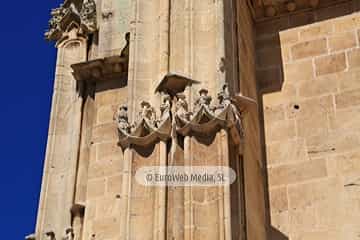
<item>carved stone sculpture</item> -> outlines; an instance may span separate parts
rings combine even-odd
[[[161,115],[160,117],[160,121],[164,120],[170,115],[171,109],[171,99],[170,95],[166,94],[164,94],[163,97],[163,102],[160,106]]]
[[[219,110],[220,111],[226,107],[231,104],[231,100],[230,95],[228,90],[228,86],[226,84],[222,87],[221,91],[218,94],[218,104],[215,108],[215,112],[216,114]]]
[[[60,7],[51,10],[51,18],[48,23],[49,24],[49,28],[46,32],[45,34],[45,38],[48,40],[53,40],[57,38],[58,38],[62,31],[60,25],[61,20],[62,20],[66,13],[66,9],[62,6],[64,5],[60,5]]]
[[[74,232],[72,227],[70,227],[66,229],[65,232],[65,237],[64,235],[63,240],[74,240]]]
[[[149,102],[145,101],[141,101],[140,105],[141,107],[141,109],[139,113],[138,121],[140,121],[143,119],[147,120],[150,125],[156,126],[156,114],[155,109],[151,106]]]
[[[200,96],[196,99],[195,104],[195,109],[193,110],[197,111],[203,106],[209,109],[210,109],[210,104],[212,100],[211,96],[208,96],[208,90],[206,89],[200,89],[199,94]]]
[[[91,33],[95,31],[96,31],[97,25],[97,24],[96,4],[94,0],[87,0],[89,1],[85,1],[82,7],[80,14],[81,24],[85,31]]]
[[[126,105],[121,105],[118,110],[116,119],[117,121],[118,129],[123,131],[129,134],[131,127],[128,121],[128,109]]]
[[[188,112],[188,106],[185,95],[181,93],[177,94],[176,96],[175,113],[180,117],[185,119],[189,119],[191,113]]]
[[[56,240],[55,233],[53,231],[49,231],[45,233],[46,239],[49,240]]]

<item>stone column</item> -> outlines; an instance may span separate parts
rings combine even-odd
[[[70,65],[76,63],[86,60],[86,39],[78,36],[74,28],[69,34],[69,38],[57,44],[58,50],[58,54],[56,68],[56,77],[55,79],[49,130],[47,148],[38,214],[36,231],[37,239],[41,240],[45,238],[44,233],[52,230],[58,238],[63,235],[65,229],[71,225],[71,215],[70,211],[74,198],[75,181],[79,147],[81,122],[82,97],[82,93],[78,91],[76,83],[72,75]]]

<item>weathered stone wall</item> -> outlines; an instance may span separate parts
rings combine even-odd
[[[114,114],[118,106],[127,102],[127,88],[122,86],[121,81],[117,79],[109,82],[100,82],[96,84],[95,92],[93,126],[92,128],[87,179],[87,185],[85,206],[84,235],[84,239],[112,239],[120,236],[120,219],[122,212],[120,207],[121,201],[122,168],[124,159],[123,152],[118,145],[117,128],[114,119]]]
[[[360,133],[359,129],[360,115],[360,17],[358,0],[314,12],[304,13],[257,24],[257,75],[263,94],[263,104],[266,146],[266,155],[268,167],[268,183],[270,195],[270,207],[272,231],[271,239],[307,240],[312,239],[359,239],[360,199],[359,179],[360,175]]]

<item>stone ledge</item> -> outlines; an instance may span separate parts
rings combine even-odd
[[[122,78],[127,75],[128,71],[128,59],[123,57],[117,56],[113,56],[111,57],[103,58],[75,64],[71,65],[73,71],[73,75],[77,81],[91,81],[95,82],[113,80]]]

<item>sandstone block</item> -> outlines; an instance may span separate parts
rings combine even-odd
[[[307,207],[307,208],[296,210],[290,210],[289,213],[290,229],[291,233],[295,232],[304,231],[312,231],[316,225],[317,222],[315,208],[313,207]]]
[[[324,134],[328,132],[328,118],[327,114],[318,114],[314,113],[314,115],[307,118],[299,118],[298,117],[296,127],[297,125],[297,132],[299,137],[307,137],[315,135]]]
[[[287,163],[292,163],[304,161],[308,160],[307,150],[306,147],[305,140],[303,139],[293,139],[295,140],[291,140],[285,141],[285,140],[273,143],[274,144],[267,144],[267,150],[266,148],[267,158],[267,162],[268,166]]]
[[[310,27],[306,27],[299,31],[300,39],[302,40],[306,40],[313,39],[329,35],[330,34],[333,32],[332,26],[333,25],[328,22],[323,22],[325,23],[321,23],[309,26]]]
[[[288,187],[289,207],[290,209],[297,210],[313,206],[324,200],[333,198],[338,195],[341,190],[342,186],[342,182],[340,178],[330,178],[322,180],[314,181],[308,183],[293,185]]]
[[[297,232],[292,235],[292,239],[295,240],[337,240],[342,239],[342,234],[341,230],[314,230],[316,231],[302,232]]]
[[[281,187],[279,188],[274,188],[269,191],[271,211],[274,212],[280,213],[285,211],[288,210],[288,202],[287,191],[287,187]]]
[[[297,29],[295,30],[289,30],[281,31],[279,34],[280,42],[281,46],[289,44],[294,44],[298,42],[299,38],[298,30]]]
[[[351,48],[355,47],[357,44],[356,36],[355,32],[346,32],[344,33],[338,33],[329,38],[329,43],[330,51],[336,51]]]
[[[357,90],[347,91],[339,94],[335,96],[336,106],[337,109],[340,109],[350,107],[356,107],[360,105],[360,89]]]
[[[354,69],[348,72],[338,74],[339,84],[340,90],[344,90],[359,89],[360,87],[360,80],[359,82],[360,76],[360,69]]]
[[[299,61],[294,63],[284,65],[284,70],[285,82],[297,82],[305,80],[309,80],[314,78],[314,72],[313,65],[311,60],[307,60],[303,61]],[[301,69],[301,71],[298,70]]]
[[[337,113],[330,114],[329,120],[330,124],[330,128],[336,130],[340,129],[349,130],[360,130],[360,109],[346,109],[344,110],[339,110],[335,112]]]
[[[334,176],[353,176],[360,173],[360,151],[355,151],[357,152],[353,152],[345,154],[330,157],[328,160],[328,165],[329,175]]]
[[[105,193],[105,185],[106,181],[103,177],[102,179],[89,180],[88,182],[87,193],[87,198],[90,199],[91,199],[103,196]]]
[[[271,123],[269,122],[265,124],[266,126],[265,131],[266,139],[268,142],[282,140],[290,139],[296,137],[295,121],[291,120],[284,120],[282,121],[273,122]]]
[[[264,118],[265,122],[272,122],[281,120],[285,120],[285,116],[284,107],[283,105],[277,105],[275,106],[265,106],[264,109]]]
[[[120,215],[120,211],[121,207],[120,208],[121,202],[120,204],[120,199],[118,199],[114,196],[109,196],[101,198],[100,197],[97,201],[96,212],[96,218],[98,219],[102,219],[110,217],[115,217]]]
[[[293,119],[291,118],[303,119],[310,118],[315,114],[322,114],[326,115],[327,113],[331,113],[334,111],[333,96],[329,95],[330,96],[324,96],[315,98],[311,98],[292,102],[286,105],[286,115],[287,117]]]
[[[335,54],[315,59],[316,76],[317,75],[318,76],[332,73],[341,72],[345,70],[347,66],[346,61],[345,53],[338,53],[340,54]]]
[[[322,39],[318,39],[299,43],[293,46],[291,49],[293,59],[298,59],[318,56],[327,53],[327,43],[326,38],[320,38]]]
[[[287,184],[300,183],[304,181],[316,179],[325,177],[327,176],[326,159],[319,159],[316,161],[308,161],[300,163],[284,165],[276,167],[269,168],[269,185],[272,186],[285,185]]]
[[[117,141],[118,136],[117,135],[117,127],[114,121],[113,123],[112,123],[97,125],[94,127],[93,132],[92,139],[93,143],[99,143],[107,141],[113,141],[113,142]]]
[[[308,153],[310,157],[321,157],[330,155],[336,153],[340,153],[348,151],[352,151],[357,148],[360,144],[360,136],[357,132],[338,130],[340,131],[336,131],[307,138],[307,143]]]
[[[352,50],[347,53],[348,55],[349,68],[351,69],[360,67],[360,49],[354,49]]]
[[[108,178],[107,183],[107,193],[113,193],[114,195],[117,194],[119,195],[121,193],[122,181],[122,175],[116,175],[118,176],[113,176]]]
[[[355,14],[347,17],[341,18],[340,18],[334,21],[334,32],[350,31],[351,30],[357,29],[360,25],[360,16],[359,14]]]
[[[337,91],[337,87],[339,79],[334,77],[330,78],[322,77],[320,78],[319,78],[314,81],[308,81],[300,82],[298,87],[299,89],[299,96],[305,98],[310,97],[314,97],[338,92]]]

